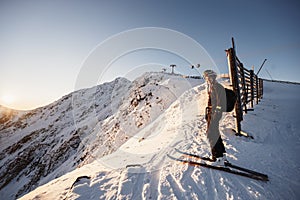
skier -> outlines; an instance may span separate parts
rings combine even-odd
[[[224,154],[226,153],[222,138],[221,138],[219,130],[219,122],[222,116],[222,112],[226,109],[226,96],[224,87],[216,81],[217,73],[212,70],[205,70],[203,76],[207,82],[208,100],[208,105],[206,108],[206,112],[205,116],[207,123],[207,130],[206,134],[210,144],[212,157],[212,160],[218,164],[223,165],[227,161]]]

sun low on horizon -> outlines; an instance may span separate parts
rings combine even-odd
[[[15,96],[14,96],[10,94],[3,94],[5,95],[1,95],[0,100],[1,104],[3,104],[5,106],[13,106],[13,105],[15,102]]]
[[[10,94],[6,93],[8,94],[0,94],[0,105],[10,109],[19,110],[31,110],[35,108],[36,108],[36,106],[34,102],[29,103],[31,102],[24,103],[17,95]]]

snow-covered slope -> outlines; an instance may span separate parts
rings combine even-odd
[[[299,135],[300,123],[298,115],[299,111],[300,85],[265,82],[264,99],[255,107],[255,111],[247,114],[242,125],[244,131],[254,136],[254,140],[234,136],[231,130],[235,121],[230,112],[223,115],[223,120],[220,126],[222,136],[224,140],[229,160],[236,164],[268,174],[270,181],[266,183],[210,169],[185,165],[169,159],[166,154],[181,156],[173,148],[201,155],[209,155],[209,149],[205,134],[206,124],[204,118],[204,109],[206,102],[206,95],[203,84],[186,91],[179,97],[165,110],[141,129],[137,130],[136,134],[125,142],[114,152],[106,156],[96,159],[92,162],[74,170],[40,187],[20,199],[169,199],[298,199],[300,195],[299,189],[300,177],[300,162],[297,156],[299,149],[300,136]]]
[[[13,199],[29,192],[37,187],[80,167],[92,162],[119,149],[119,147],[158,118],[184,91],[199,83],[199,80],[191,79],[185,79],[179,76],[159,73],[147,73],[132,82],[121,77],[112,82],[103,84],[89,89],[78,90],[47,106],[30,111],[19,112],[0,107],[0,126],[0,196],[6,199]]]

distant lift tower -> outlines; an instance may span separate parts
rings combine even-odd
[[[176,67],[176,65],[175,64],[171,64],[170,67],[172,68],[172,72],[170,73],[174,74],[174,67]]]

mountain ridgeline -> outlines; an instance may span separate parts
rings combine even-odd
[[[0,113],[0,196],[12,199],[19,197],[46,183],[94,160],[116,151],[120,146],[155,119],[174,102],[183,91],[177,90],[173,86],[174,82],[170,81],[172,75],[160,73],[147,73],[132,82],[124,78],[118,78],[111,82],[102,84],[88,89],[79,90],[67,95],[47,106],[28,111],[17,111],[0,106]],[[192,87],[191,83],[178,75],[176,83],[185,84],[186,88]]]

